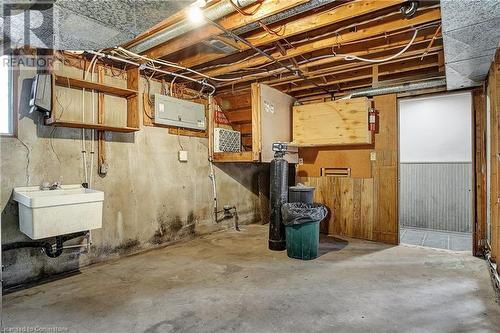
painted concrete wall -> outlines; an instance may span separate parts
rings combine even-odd
[[[5,269],[3,273],[4,287],[32,281],[59,273],[78,269],[86,265],[163,245],[175,240],[189,238],[199,234],[231,226],[232,220],[216,225],[212,222],[211,211],[213,202],[207,147],[208,139],[172,135],[164,128],[141,127],[141,131],[132,134],[106,133],[106,144],[109,172],[105,177],[97,176],[97,152],[95,156],[94,188],[105,192],[103,227],[93,232],[93,245],[89,254],[79,249],[65,251],[59,258],[51,259],[37,249],[20,249],[3,253],[3,262]],[[31,80],[35,71],[22,69],[19,78],[19,113],[18,138],[0,138],[1,177],[0,181],[2,238],[2,244],[29,239],[18,230],[18,205],[11,198],[13,188],[20,186],[38,186],[44,181],[51,182],[61,180],[63,184],[82,184],[84,174],[81,153],[81,130],[45,127],[38,114],[29,114],[27,105]],[[236,205],[240,213],[240,224],[260,221],[259,205],[258,175],[268,173],[265,165],[249,165],[223,165],[215,168],[220,204]],[[81,91],[60,88],[57,96],[56,117],[60,116],[63,109],[63,119],[79,119],[81,110]],[[126,116],[124,100],[106,96],[106,109],[107,119],[110,123],[123,121]],[[180,146],[189,152],[189,161],[185,163],[178,162],[177,155]],[[69,75],[80,78],[82,74],[72,68],[66,68],[61,70]],[[124,79],[107,77],[113,84],[127,86]],[[86,99],[87,110],[86,117],[90,120],[91,99],[88,93]],[[144,78],[139,86],[141,91],[147,86]],[[153,84],[151,92],[159,91],[159,84]]]

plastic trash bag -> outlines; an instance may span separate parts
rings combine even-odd
[[[304,203],[296,202],[294,203],[287,203],[283,204],[281,208],[283,223],[285,225],[297,225],[314,222],[319,222],[326,217],[328,212],[326,207],[324,205],[316,203]]]

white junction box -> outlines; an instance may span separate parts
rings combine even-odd
[[[154,94],[154,106],[155,108],[154,123],[158,124],[167,125],[200,130],[206,130],[205,109],[205,105],[160,94]]]
[[[183,150],[179,150],[181,151],[178,151],[178,158],[180,162],[187,162],[188,160],[188,151]]]
[[[19,226],[21,231],[32,239],[39,239],[88,230],[102,228],[102,213],[104,197],[104,192],[85,188],[80,185],[64,185],[59,188],[54,190],[42,190],[38,187],[20,187],[14,189],[13,199],[18,202],[19,208]]]
[[[225,129],[226,128],[214,128],[214,152],[241,152],[241,133],[237,131]]]

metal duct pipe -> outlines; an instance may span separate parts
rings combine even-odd
[[[158,33],[130,48],[131,51],[137,53],[141,53],[192,30],[197,26],[185,19]],[[209,8],[203,12],[205,17],[212,21],[217,20],[231,13],[236,11],[233,5],[228,1],[232,0],[225,0]],[[243,8],[257,2],[257,0],[236,0],[234,2],[236,6]]]
[[[347,99],[356,97],[373,96],[394,93],[409,91],[424,89],[434,88],[444,86],[446,86],[446,79],[442,79],[432,80],[419,82],[415,83],[410,83],[397,86],[376,88],[361,89],[353,92],[346,96],[341,99]]]
[[[263,24],[268,25],[272,24],[279,21],[289,18],[293,16],[298,15],[307,11],[315,9],[333,2],[338,0],[311,0],[300,5],[260,20]],[[259,28],[262,26],[258,22],[254,22],[237,29],[233,31],[236,35],[240,35]]]

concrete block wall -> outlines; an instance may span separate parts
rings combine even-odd
[[[166,128],[142,127],[140,131],[128,134],[106,132],[106,150],[109,169],[107,176],[98,176],[97,171],[97,152],[94,157],[94,188],[105,192],[102,229],[93,230],[93,245],[89,254],[79,249],[67,250],[59,258],[51,259],[38,249],[23,249],[8,251],[2,254],[4,288],[42,279],[59,273],[77,270],[89,264],[118,257],[164,245],[176,240],[194,237],[198,234],[231,227],[232,220],[215,225],[211,216],[213,200],[211,182],[209,178],[208,139],[171,135]],[[0,199],[2,244],[29,239],[18,230],[18,207],[11,197],[13,188],[21,186],[38,186],[44,181],[51,182],[61,180],[63,184],[80,184],[85,177],[81,155],[81,130],[49,127],[43,125],[39,114],[29,114],[28,99],[31,79],[36,73],[31,69],[23,68],[18,78],[18,98],[14,101],[19,107],[18,138],[0,137]],[[220,204],[236,205],[239,211],[241,224],[261,221],[258,176],[268,173],[268,166],[252,164],[238,165],[234,164],[215,167]],[[66,117],[80,117],[81,107],[81,90],[61,89],[56,103],[57,115],[63,110]],[[126,115],[124,100],[106,96],[106,115],[117,119]],[[178,162],[177,154],[181,146],[189,155],[188,162]],[[75,68],[61,68],[64,74],[81,77]],[[125,86],[127,82],[122,78],[106,77],[115,84]],[[150,91],[160,91],[160,85],[154,82]],[[146,89],[146,81],[141,79],[140,90]],[[86,104],[91,105],[91,98],[87,93]],[[142,114],[142,101],[139,105]]]

